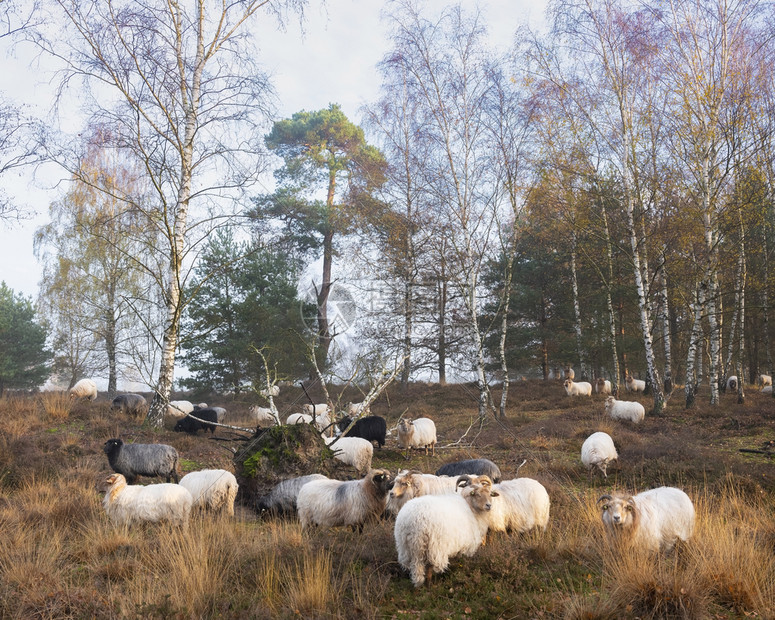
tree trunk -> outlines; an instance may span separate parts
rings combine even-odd
[[[737,400],[738,404],[744,404],[745,398],[744,385],[745,381],[743,367],[743,362],[745,350],[745,291],[747,275],[746,256],[746,244],[745,229],[743,223],[742,213],[738,209],[740,236],[739,262],[738,275],[738,287],[739,337],[738,366],[738,387]]]
[[[663,341],[665,361],[664,372],[665,372],[664,383],[665,396],[669,397],[673,390],[672,371],[671,330],[670,332],[669,307],[669,303],[667,281],[665,266],[663,265],[660,271],[661,281],[661,306],[662,310],[661,321],[663,333]]]
[[[109,371],[108,382],[108,397],[111,401],[116,395],[117,389],[117,353],[116,332],[115,287],[112,281],[107,289],[105,343]]]
[[[698,380],[695,376],[695,363],[699,360],[701,365],[702,346],[701,338],[702,334],[702,312],[705,305],[705,290],[706,284],[703,280],[698,286],[693,304],[693,313],[694,319],[687,354],[685,388],[685,408],[690,408],[694,403],[697,390]],[[701,367],[696,371],[698,375],[701,373]]]
[[[606,301],[609,319],[609,323],[611,342],[611,350],[613,367],[611,379],[612,395],[617,396],[619,391],[620,379],[619,361],[618,356],[616,340],[617,336],[616,323],[616,318],[614,312],[611,292],[614,274],[613,265],[613,252],[605,206],[601,204],[601,211],[603,220],[607,259],[608,263],[608,279],[605,286],[606,290]]]
[[[328,300],[332,284],[331,278],[333,255],[333,230],[329,229],[325,233],[323,241],[323,260],[322,279],[320,288],[317,292],[317,300],[318,343],[324,366],[328,360],[329,351],[333,336],[331,332],[327,312],[327,308]]]
[[[574,310],[574,327],[576,339],[577,353],[579,362],[580,378],[587,379],[586,362],[586,357],[583,350],[582,341],[581,315],[579,302],[577,272],[576,267],[576,250],[577,238],[574,230],[572,234],[571,259],[571,266],[572,286]]]
[[[446,316],[447,294],[447,283],[443,276],[438,283],[439,290],[438,303],[439,318],[438,349],[438,380],[440,385],[446,385]]]
[[[401,384],[403,390],[407,390],[411,374],[412,337],[413,331],[413,305],[412,282],[408,280],[404,283],[404,302],[403,306],[404,322],[403,349],[403,353],[404,359],[401,370]]]

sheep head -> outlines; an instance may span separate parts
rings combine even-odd
[[[457,489],[462,489],[461,494],[474,512],[483,512],[490,511],[492,506],[491,501],[491,497],[499,497],[499,492],[492,490],[491,481],[488,476],[479,476],[476,482],[472,483],[470,476],[461,476],[458,480]],[[485,484],[482,484],[482,478],[486,478]]]
[[[393,478],[389,470],[385,469],[374,469],[369,472],[368,476],[380,496],[385,497],[393,486]]]
[[[638,517],[637,507],[632,496],[613,495],[603,495],[598,499],[598,503],[603,502],[601,515],[603,523],[612,534],[620,533],[626,531],[633,531],[637,525]]]
[[[610,413],[611,410],[614,406],[615,402],[615,398],[612,396],[608,396],[605,401],[605,409],[606,413]]]

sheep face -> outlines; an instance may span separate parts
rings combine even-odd
[[[616,401],[614,397],[609,395],[606,399],[605,404],[605,412],[610,415],[611,410],[614,406]]]
[[[393,479],[389,470],[383,469],[378,469],[376,470],[372,470],[369,475],[371,478],[372,483],[376,489],[378,496],[383,497],[387,496],[388,492],[393,488]]]
[[[418,491],[417,485],[414,479],[414,475],[422,473],[416,470],[408,471],[404,470],[396,476],[389,495],[392,500],[412,499]]]
[[[468,503],[471,508],[474,512],[485,512],[490,511],[492,507],[491,498],[500,496],[498,492],[492,489],[492,480],[487,476],[478,476],[474,477],[466,476],[461,476],[458,480],[457,489]]]
[[[602,520],[609,532],[615,535],[625,532],[633,530],[636,526],[638,518],[637,508],[632,496],[618,496],[604,495],[599,498],[598,503],[602,502]]]

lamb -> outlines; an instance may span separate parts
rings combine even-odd
[[[605,402],[605,412],[612,420],[622,420],[637,423],[643,421],[645,414],[645,408],[641,403],[634,401],[627,401],[617,400],[612,396],[608,396]]]
[[[612,385],[610,381],[602,378],[598,378],[595,384],[595,392],[599,394],[612,394]]]
[[[625,387],[628,392],[645,392],[645,381],[636,379],[628,374],[625,380]]]
[[[601,496],[597,502],[604,502],[602,509],[602,521],[612,539],[651,551],[670,551],[678,540],[687,541],[692,537],[695,517],[695,511],[691,500],[683,490],[672,487],[659,487],[633,496],[617,494]]]
[[[388,493],[392,484],[392,477],[388,469],[373,469],[364,477],[358,480],[342,481],[328,479],[312,481],[301,487],[297,500],[298,515],[304,531],[314,525],[322,527],[350,526],[354,529],[362,530],[363,524],[371,518],[376,518],[384,512]]]
[[[566,379],[564,383],[564,388],[568,396],[575,396],[580,395],[591,396],[592,392],[592,385],[588,382],[574,382],[570,379]]]
[[[454,492],[456,488],[457,477],[443,476],[438,476],[431,474],[426,474],[416,470],[402,470],[396,476],[391,490],[388,497],[387,510],[393,514],[397,514],[404,505],[413,498],[428,495],[442,495]]]
[[[82,379],[75,384],[69,391],[70,395],[74,398],[83,399],[88,399],[89,401],[93,401],[97,398],[98,394],[96,383],[91,379]]]
[[[302,487],[309,482],[317,480],[327,480],[326,476],[319,474],[311,474],[309,475],[287,479],[279,483],[271,490],[269,494],[260,498],[257,503],[257,509],[260,511],[268,511],[274,514],[291,514],[296,512],[298,495]]]
[[[435,473],[436,476],[457,476],[466,475],[487,476],[495,483],[500,482],[501,478],[501,472],[499,468],[495,463],[488,459],[469,459],[461,461],[449,463],[442,466]]]
[[[189,518],[194,498],[187,489],[177,484],[156,484],[145,486],[128,486],[125,477],[118,472],[106,478],[104,485],[105,494],[103,505],[107,515],[115,525],[130,525],[136,522],[168,522],[174,525],[186,526]]]
[[[479,549],[486,535],[489,523],[489,512],[492,507],[492,498],[499,496],[483,478],[477,483],[462,487],[461,493],[452,493],[445,495],[427,495],[415,498],[406,503],[397,515],[394,530],[394,536],[400,564],[409,571],[413,585],[417,587],[430,580],[433,572],[440,573],[448,568],[450,557],[460,554],[471,556]]]
[[[406,449],[405,457],[408,461],[409,455],[409,450],[413,447],[424,448],[426,456],[428,453],[428,448],[431,447],[431,455],[435,456],[435,446],[437,439],[435,423],[429,418],[422,417],[414,420],[406,418],[401,420],[398,425],[398,441],[400,446]]]
[[[112,400],[111,409],[132,415],[138,415],[144,412],[147,402],[146,398],[139,394],[130,394],[119,394]]]
[[[234,516],[234,504],[238,489],[238,485],[235,475],[223,469],[212,469],[192,472],[182,477],[179,484],[190,492],[193,499],[193,507],[224,513],[232,517]]]
[[[386,421],[382,416],[364,416],[355,422],[350,430],[346,432],[346,436],[351,437],[359,437],[371,442],[376,441],[379,448],[384,447],[386,440],[387,426]],[[346,416],[337,422],[337,428],[340,433],[344,432],[352,422],[352,417]]]
[[[760,387],[772,386],[772,378],[770,375],[760,374],[757,379],[757,382]]]
[[[550,498],[544,486],[536,480],[528,478],[516,478],[492,485],[492,490],[496,491],[500,498],[492,502],[492,506],[489,516],[489,530],[500,532],[515,532],[522,533],[538,528],[545,531],[549,521],[550,505]],[[473,483],[490,484],[488,476],[467,477],[463,476],[458,483],[461,487]]]
[[[733,375],[728,378],[726,384],[726,389],[733,392],[737,392],[738,386],[738,376]]]
[[[595,432],[588,437],[583,443],[581,449],[581,460],[591,473],[596,466],[602,472],[605,478],[607,478],[607,467],[609,463],[618,459],[618,454],[612,439],[606,432]]]
[[[213,435],[217,427],[213,423],[218,422],[218,412],[213,408],[206,408],[204,409],[196,409],[190,414],[179,420],[174,427],[174,432],[185,432],[191,434],[196,434],[199,430],[210,431]]]
[[[165,444],[124,444],[121,439],[114,438],[106,441],[103,449],[114,472],[121,474],[129,485],[133,484],[139,476],[164,476],[169,484],[171,478],[178,482],[178,466],[179,458],[177,450],[173,447]]]
[[[259,405],[253,405],[248,410],[252,420],[257,426],[271,426],[276,425],[277,421],[271,409],[258,406]]]
[[[328,445],[335,441],[337,442],[330,448],[335,451],[334,458],[354,467],[360,473],[367,472],[371,467],[373,455],[373,445],[368,441],[364,439],[356,437],[342,437],[338,438],[328,437],[324,437],[324,442]]]

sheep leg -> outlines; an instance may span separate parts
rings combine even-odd
[[[433,572],[432,566],[430,564],[425,566],[425,583],[426,587],[430,587],[430,583],[432,578]]]

